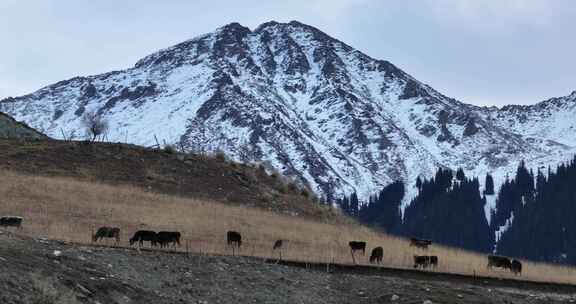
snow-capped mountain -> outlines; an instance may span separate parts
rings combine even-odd
[[[480,176],[492,171],[497,183],[515,169],[521,159],[526,159],[529,166],[543,166],[565,160],[576,151],[576,94],[543,102],[533,106],[509,106],[501,109],[472,106],[447,97],[415,79],[389,62],[372,58],[312,27],[294,21],[289,23],[269,22],[251,30],[235,22],[213,32],[160,51],[141,59],[132,68],[89,77],[78,77],[51,85],[25,96],[0,101],[0,109],[53,137],[83,135],[83,115],[96,112],[110,124],[106,140],[133,143],[148,146],[157,143],[177,144],[191,151],[209,151],[222,150],[231,157],[245,161],[266,161],[283,174],[295,177],[323,195],[336,195],[357,191],[360,197],[366,197],[395,180],[404,180],[411,186],[419,175],[430,176],[438,166],[463,167],[468,174]]]

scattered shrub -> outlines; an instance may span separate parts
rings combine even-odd
[[[324,199],[320,199],[316,194],[312,194],[311,198],[312,202],[323,205],[327,204],[322,200]]]
[[[287,185],[283,183],[281,183],[277,188],[277,189],[280,193],[284,194],[288,193],[289,189],[288,185]]]
[[[163,151],[168,154],[175,154],[177,152],[175,146],[173,145],[166,145],[165,147],[164,145]]]
[[[298,190],[298,187],[296,183],[294,182],[290,182],[288,185],[288,190],[292,192],[294,192]]]
[[[258,173],[261,176],[265,176],[267,175],[266,168],[263,164],[259,164],[257,167]]]
[[[226,162],[227,158],[224,152],[225,151],[220,150],[218,151],[214,154],[215,159],[221,162]]]

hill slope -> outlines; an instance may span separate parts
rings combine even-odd
[[[191,151],[222,151],[240,161],[267,161],[283,174],[296,177],[320,194],[330,197],[356,191],[364,198],[397,179],[408,183],[408,199],[416,193],[413,184],[418,176],[431,176],[437,167],[463,167],[470,175],[479,176],[492,171],[498,186],[507,174],[513,172],[521,159],[526,159],[529,167],[561,162],[576,150],[576,138],[568,132],[576,127],[576,121],[569,119],[576,109],[575,94],[529,107],[483,108],[469,105],[447,97],[415,79],[389,62],[372,58],[310,26],[295,21],[288,23],[268,22],[252,30],[235,23],[145,57],[132,68],[88,77],[78,77],[57,83],[25,96],[5,99],[0,104],[0,109],[54,137],[82,135],[82,115],[95,112],[110,123],[107,140],[132,143],[147,146],[160,142],[176,143]]]
[[[576,269],[523,261],[523,270],[521,278],[503,270],[487,270],[486,256],[433,244],[425,254],[439,256],[438,268],[424,271],[413,269],[413,254],[423,254],[421,250],[409,245],[409,241],[373,231],[353,223],[322,222],[315,220],[277,214],[259,209],[226,205],[215,202],[148,193],[137,188],[74,180],[69,178],[28,176],[0,170],[0,214],[23,215],[23,227],[14,234],[0,231],[0,297],[1,303],[190,303],[320,303],[388,303],[396,293],[396,303],[422,303],[427,299],[437,303],[554,303],[573,299],[574,284]],[[129,247],[128,238],[139,229],[159,231],[178,231],[182,232],[181,247],[163,249],[146,247],[142,252]],[[97,226],[120,226],[121,238],[117,248],[109,248],[113,241],[109,239],[93,244],[89,238]],[[230,257],[231,251],[224,243],[227,229],[242,232],[241,256]],[[365,255],[356,254],[357,265],[352,265],[348,240],[365,240],[368,251]],[[384,249],[382,265],[370,265],[368,259],[370,250],[381,245]],[[279,253],[270,249],[277,238],[285,240],[282,250],[283,264],[307,269],[275,265]],[[547,282],[537,284],[529,281]]]
[[[312,201],[312,195],[292,186],[280,176],[267,174],[262,168],[232,163],[216,157],[186,154],[141,148],[137,146],[121,144],[70,142],[51,140],[23,141],[10,139],[0,139],[0,169],[25,173],[35,176],[48,176],[71,177],[78,180],[103,182],[107,184],[131,186],[151,192],[221,202],[227,204],[251,206],[286,214],[317,218],[330,219],[337,217],[333,210],[324,207]]]
[[[0,138],[16,138],[37,139],[46,138],[46,136],[24,124],[25,123],[18,122],[11,117],[1,112],[0,113]]]

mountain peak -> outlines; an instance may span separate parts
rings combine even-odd
[[[228,24],[221,27],[217,29],[217,32],[229,31],[238,32],[251,32],[249,28],[244,26],[237,22],[232,22]]]
[[[300,22],[295,20],[293,20],[287,23],[278,22],[274,20],[272,20],[261,24],[256,28],[255,32],[257,32],[259,28],[260,29],[282,26],[281,27],[293,26],[291,27],[313,28],[313,27]]]
[[[257,28],[253,31],[255,32],[259,32],[266,28],[270,28],[279,26],[282,23],[272,20],[264,23],[263,23],[256,27]]]
[[[256,33],[262,32],[268,30],[275,29],[279,29],[283,31],[287,31],[291,32],[295,31],[308,32],[314,35],[316,39],[322,40],[327,38],[335,40],[335,39],[331,37],[327,34],[321,30],[317,28],[310,25],[305,24],[298,21],[292,20],[291,22],[285,23],[274,21],[270,21],[262,24],[257,27],[254,31]]]

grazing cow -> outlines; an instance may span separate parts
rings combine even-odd
[[[349,244],[350,247],[352,252],[358,251],[362,251],[363,256],[365,253],[366,246],[366,242],[362,241],[350,241]]]
[[[171,243],[173,247],[176,247],[176,245],[180,247],[181,246],[180,242],[181,234],[180,232],[161,231],[157,233],[157,241],[161,248],[168,247],[169,247],[170,243]]]
[[[429,265],[430,267],[431,260],[430,256],[422,256],[414,255],[414,268],[418,268],[421,267],[422,269],[426,269]]]
[[[136,242],[138,242],[139,246],[143,246],[144,241],[149,241],[151,246],[151,247],[155,247],[157,244],[158,239],[157,237],[157,233],[153,231],[145,230],[138,230],[129,241],[131,246]]]
[[[413,246],[418,248],[427,249],[432,243],[432,241],[423,239],[411,238],[410,241],[410,246]]]
[[[22,227],[23,218],[18,216],[2,216],[4,217],[0,217],[0,227],[7,227],[5,228],[12,227],[16,227],[17,229],[21,229]]]
[[[357,251],[362,251],[362,255],[365,255],[366,243],[367,242],[361,241],[351,241],[350,240],[349,245],[351,252],[351,254],[354,264],[356,264],[354,253]]]
[[[437,268],[438,264],[438,256],[430,256],[430,266],[435,269]]]
[[[273,250],[280,249],[282,249],[283,244],[283,240],[279,239],[280,240],[276,240],[273,246]]]
[[[487,268],[491,269],[492,268],[494,267],[508,269],[510,270],[512,266],[511,263],[510,259],[507,257],[493,255],[489,255],[488,257],[488,261]]]
[[[522,269],[522,265],[520,261],[514,259],[511,263],[511,272],[512,272],[516,275],[521,275]]]
[[[232,247],[233,253],[234,256],[235,254],[235,250],[236,246],[240,251],[240,249],[242,242],[242,238],[240,233],[235,231],[228,231],[227,234],[227,242],[228,246]]]
[[[92,237],[92,241],[97,243],[100,239],[107,238],[114,238],[115,240],[115,244],[118,245],[120,241],[120,228],[114,227],[100,227],[97,231]]]
[[[376,263],[380,264],[382,262],[383,256],[383,248],[381,247],[377,247],[372,250],[371,255],[369,259],[370,263]]]
[[[278,250],[279,254],[279,260],[282,260],[282,254],[283,244],[283,240],[279,239],[280,240],[276,240],[273,246],[272,252]]]

